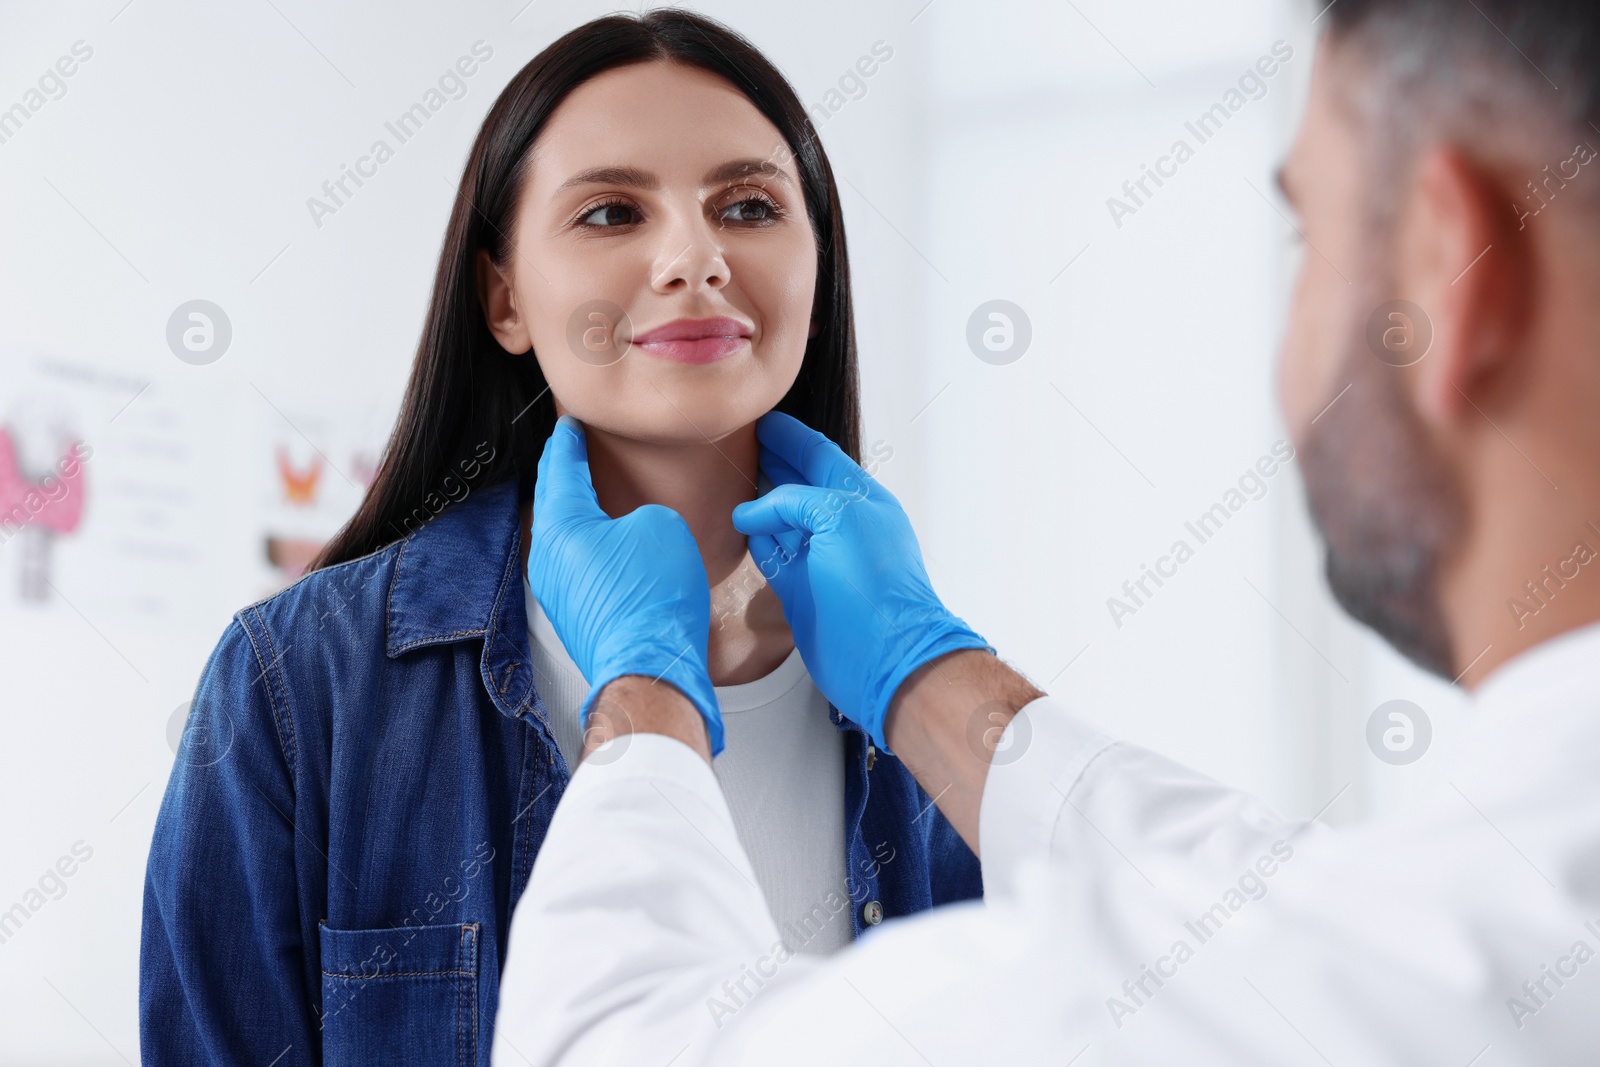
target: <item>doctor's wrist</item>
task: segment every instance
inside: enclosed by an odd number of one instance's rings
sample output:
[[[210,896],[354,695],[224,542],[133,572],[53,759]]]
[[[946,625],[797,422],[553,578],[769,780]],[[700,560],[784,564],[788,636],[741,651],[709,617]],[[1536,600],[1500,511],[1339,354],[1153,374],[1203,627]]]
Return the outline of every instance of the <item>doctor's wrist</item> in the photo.
[[[678,687],[666,680],[640,675],[623,675],[604,684],[595,694],[585,720],[582,759],[605,741],[635,733],[656,733],[671,737],[687,745],[709,763],[713,757],[707,722],[696,704]]]

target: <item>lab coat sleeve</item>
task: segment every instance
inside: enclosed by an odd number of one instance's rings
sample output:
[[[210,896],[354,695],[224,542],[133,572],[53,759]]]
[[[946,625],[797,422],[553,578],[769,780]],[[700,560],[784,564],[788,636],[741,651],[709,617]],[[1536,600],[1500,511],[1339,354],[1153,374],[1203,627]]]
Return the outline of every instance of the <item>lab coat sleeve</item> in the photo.
[[[494,1064],[549,1067],[659,1063],[682,1067],[743,1063],[829,1065],[922,1063],[920,1046],[950,1062],[1028,1062],[1060,1032],[1052,1005],[1061,987],[1055,965],[1039,966],[1036,949],[1052,920],[1035,896],[1033,916],[1013,907],[997,918],[979,900],[948,906],[880,926],[851,948],[828,957],[790,955],[782,944],[711,768],[686,745],[661,735],[638,734],[608,742],[581,764],[562,799],[513,918],[492,1048]],[[998,1040],[971,1023],[974,1013],[1005,1032]]]
[[[1256,797],[1223,785],[1198,772],[1148,750],[1105,735],[1051,697],[1041,697],[1020,710],[1002,734],[985,785],[980,811],[979,836],[986,896],[1014,894],[1019,869],[1040,857],[1072,879],[1091,883],[1104,880],[1111,870],[1131,871],[1152,886],[1180,880],[1228,881],[1280,841],[1307,839],[1328,832],[1317,823],[1284,819]]]
[[[493,1049],[495,1064],[576,1064],[665,1062],[679,1051],[685,1067],[779,970],[800,973],[815,960],[792,956],[782,942],[736,832],[723,794],[708,764],[689,747],[664,735],[641,733],[615,739],[588,755],[572,778],[538,854],[528,888],[514,914]]]
[[[1032,703],[1008,725],[979,813],[987,902],[957,905],[886,924],[834,957],[791,956],[780,940],[711,768],[685,744],[661,735],[638,734],[608,742],[580,765],[555,815],[512,925],[493,1050],[496,1064],[583,1065],[672,1061],[675,1066],[752,1062],[845,1063],[917,1062],[905,1035],[960,1062],[1023,1062],[1105,1022],[1104,991],[1122,980],[1123,952],[1090,950],[1085,932],[1122,919],[1146,880],[1231,881],[1277,838],[1298,830],[1252,799],[1140,748],[1113,742],[1047,698]],[[1067,980],[1057,959],[1038,955],[1040,941],[1076,945],[1080,955]]]

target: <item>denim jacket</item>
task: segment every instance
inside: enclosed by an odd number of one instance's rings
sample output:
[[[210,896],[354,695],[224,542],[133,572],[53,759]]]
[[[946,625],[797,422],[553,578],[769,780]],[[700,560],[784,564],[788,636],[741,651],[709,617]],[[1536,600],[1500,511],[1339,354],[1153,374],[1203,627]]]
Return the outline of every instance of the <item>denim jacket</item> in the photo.
[[[478,489],[411,534],[367,556],[317,571],[235,614],[204,667],[154,831],[145,884],[140,967],[141,1046],[144,1062],[273,1065],[373,1063],[487,1065],[511,916],[570,774],[534,685],[522,584],[518,485],[510,481]],[[852,928],[982,894],[979,863],[899,760],[870,748],[865,732],[829,709],[846,742],[845,835]]]

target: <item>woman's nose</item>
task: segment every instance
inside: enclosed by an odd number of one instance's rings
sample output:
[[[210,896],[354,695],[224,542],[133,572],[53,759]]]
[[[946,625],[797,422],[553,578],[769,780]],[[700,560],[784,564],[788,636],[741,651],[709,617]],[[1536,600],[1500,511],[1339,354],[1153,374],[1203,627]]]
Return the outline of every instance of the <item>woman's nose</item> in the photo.
[[[661,293],[722,288],[728,281],[729,269],[722,251],[719,231],[704,218],[691,219],[684,225],[672,227],[664,235],[652,273],[652,288]]]

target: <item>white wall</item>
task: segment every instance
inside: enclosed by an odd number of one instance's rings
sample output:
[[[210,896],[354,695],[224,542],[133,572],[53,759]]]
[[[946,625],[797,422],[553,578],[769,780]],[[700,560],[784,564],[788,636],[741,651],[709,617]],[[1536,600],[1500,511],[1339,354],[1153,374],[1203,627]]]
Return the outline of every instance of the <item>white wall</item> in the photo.
[[[856,284],[870,441],[894,451],[879,473],[911,509],[940,593],[1024,670],[1107,726],[1310,815],[1351,782],[1326,818],[1343,822],[1397,802],[1411,778],[1367,755],[1360,731],[1371,708],[1394,695],[1419,700],[1449,736],[1451,699],[1338,618],[1322,590],[1293,463],[1120,628],[1105,605],[1282,436],[1270,383],[1292,235],[1266,196],[1310,67],[1308,13],[1281,0],[1212,3],[911,0],[703,5],[763,46],[814,104],[879,40],[894,54],[821,128],[843,189]],[[274,587],[263,535],[325,537],[354,506],[363,468],[389,425],[413,351],[456,176],[480,119],[502,84],[548,41],[607,6],[574,2],[348,5],[107,0],[73,5],[0,4],[0,109],[19,101],[78,40],[94,52],[0,149],[0,422],[49,455],[58,427],[89,441],[87,507],[78,530],[53,540],[45,600],[19,599],[23,539],[0,546],[0,910],[19,900],[80,839],[94,854],[0,949],[0,1061],[112,1063],[137,1061],[137,955],[144,854],[173,754],[168,731],[231,612]],[[315,225],[305,202],[480,39],[495,51],[467,86],[340,211]],[[1117,226],[1105,205],[1280,38],[1295,57],[1138,211]],[[164,339],[172,310],[195,297],[221,305],[233,326],[230,350],[205,367],[179,362]],[[980,362],[965,340],[972,310],[999,297],[1025,309],[1032,347],[1008,366]],[[315,508],[285,505],[274,468],[280,446],[295,466],[326,461]]]

